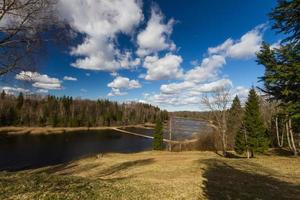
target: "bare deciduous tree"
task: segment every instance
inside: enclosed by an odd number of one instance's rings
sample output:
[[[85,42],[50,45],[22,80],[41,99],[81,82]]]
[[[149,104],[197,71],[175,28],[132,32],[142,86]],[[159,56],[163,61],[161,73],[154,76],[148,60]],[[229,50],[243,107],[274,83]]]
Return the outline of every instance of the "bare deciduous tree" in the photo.
[[[41,51],[40,49],[41,45],[47,39],[47,33],[55,27],[58,27],[64,23],[58,24],[59,19],[55,16],[56,12],[56,6],[57,0],[0,0],[0,76],[1,76],[10,72],[16,72],[27,68],[32,65],[36,55],[40,55]]]
[[[222,143],[222,148],[223,154],[226,158],[227,154],[227,137],[226,133],[227,127],[227,110],[229,105],[231,101],[231,97],[230,88],[228,87],[220,87],[207,94],[203,95],[201,103],[206,106],[211,112],[212,117],[211,118],[212,125],[216,130]]]

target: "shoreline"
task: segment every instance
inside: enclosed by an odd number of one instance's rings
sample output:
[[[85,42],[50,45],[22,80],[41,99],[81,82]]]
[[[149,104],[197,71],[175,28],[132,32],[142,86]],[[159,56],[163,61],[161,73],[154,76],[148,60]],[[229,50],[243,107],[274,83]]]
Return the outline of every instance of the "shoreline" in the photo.
[[[89,127],[20,127],[14,126],[0,127],[0,136],[1,134],[12,135],[19,135],[26,134],[37,135],[42,134],[46,135],[51,134],[60,134],[68,132],[83,131],[87,131],[108,130],[113,130],[123,128],[127,128],[131,127],[135,128],[154,129],[149,126],[149,124],[139,124],[137,125],[116,126],[109,126]]]

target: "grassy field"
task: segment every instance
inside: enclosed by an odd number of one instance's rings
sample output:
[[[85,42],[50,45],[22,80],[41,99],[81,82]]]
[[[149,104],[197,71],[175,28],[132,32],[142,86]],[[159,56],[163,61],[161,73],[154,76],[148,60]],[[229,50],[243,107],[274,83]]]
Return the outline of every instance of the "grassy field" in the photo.
[[[176,153],[152,151],[134,154],[108,154],[91,157],[65,164],[18,172],[0,172],[0,199],[71,199],[195,199],[300,199],[300,158],[281,156],[261,156],[249,160],[242,158],[223,158],[212,152],[182,152]]]

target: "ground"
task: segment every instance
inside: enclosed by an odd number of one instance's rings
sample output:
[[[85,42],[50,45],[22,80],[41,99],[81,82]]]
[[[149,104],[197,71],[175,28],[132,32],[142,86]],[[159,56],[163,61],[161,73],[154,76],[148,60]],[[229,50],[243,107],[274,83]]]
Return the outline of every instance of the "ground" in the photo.
[[[90,157],[64,164],[44,168],[34,169],[18,172],[0,172],[0,199],[107,199],[274,199],[299,199],[300,193],[300,157],[277,155],[264,155],[252,159],[238,158],[223,158],[213,152],[166,152],[150,151],[133,154],[107,154]]]

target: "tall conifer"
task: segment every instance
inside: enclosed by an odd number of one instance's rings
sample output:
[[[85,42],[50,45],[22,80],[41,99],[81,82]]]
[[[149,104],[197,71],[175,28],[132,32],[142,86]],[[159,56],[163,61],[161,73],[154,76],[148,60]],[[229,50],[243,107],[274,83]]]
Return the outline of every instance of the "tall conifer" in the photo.
[[[160,119],[157,119],[155,128],[154,132],[153,147],[154,150],[162,150],[163,148],[163,127],[162,123]]]
[[[261,153],[265,152],[268,148],[269,144],[269,139],[266,133],[266,129],[264,126],[263,120],[261,114],[259,104],[259,98],[254,89],[252,88],[249,93],[247,102],[245,108],[245,112],[243,121],[243,125],[236,137],[236,141],[235,150],[239,153],[243,153],[245,150],[250,152],[252,157],[255,153]]]

